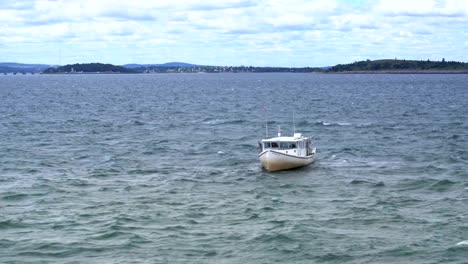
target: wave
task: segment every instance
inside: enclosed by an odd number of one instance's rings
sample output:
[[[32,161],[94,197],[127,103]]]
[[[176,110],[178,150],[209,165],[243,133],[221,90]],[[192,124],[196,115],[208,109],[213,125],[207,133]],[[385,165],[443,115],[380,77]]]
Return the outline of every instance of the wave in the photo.
[[[452,186],[456,184],[457,183],[446,179],[442,180],[437,181],[430,186],[429,189],[441,192],[449,190]]]
[[[109,231],[111,232],[106,232],[102,234],[95,235],[94,237],[90,237],[93,239],[98,240],[107,240],[122,237],[127,237],[133,234],[121,231]]]
[[[319,262],[327,262],[340,263],[347,262],[353,259],[353,257],[352,256],[347,254],[331,253],[326,253],[326,254],[315,257],[315,259]]]
[[[351,126],[352,124],[348,122],[333,122],[323,121],[319,121],[315,123],[315,125],[332,126]]]
[[[89,176],[93,177],[102,178],[100,177],[105,177],[114,176],[122,172],[122,170],[121,169],[113,168],[109,168],[107,169],[95,169],[91,172]]]
[[[17,221],[10,220],[6,220],[4,221],[0,221],[0,230],[5,230],[19,228],[23,228],[28,227],[27,225]]]
[[[289,236],[285,234],[280,233],[278,234],[263,234],[256,236],[250,240],[260,242],[279,243],[291,243],[296,241],[296,240]]]
[[[94,184],[90,183],[86,180],[78,179],[69,179],[68,178],[67,183],[73,186],[82,187],[87,187],[94,186]]]
[[[375,187],[384,187],[385,185],[386,184],[382,181],[377,182],[373,182],[365,180],[354,179],[349,183],[352,185],[367,185]]]
[[[133,169],[126,172],[130,175],[145,175],[156,174],[160,171],[156,169]]]
[[[243,124],[248,122],[248,120],[244,119],[237,119],[229,120],[215,119],[207,118],[201,121],[201,123],[205,125],[228,125]]]
[[[445,179],[440,180],[429,178],[423,178],[421,179],[408,179],[401,181],[398,185],[401,191],[402,190],[410,190],[425,189],[433,191],[443,192],[451,190],[456,185],[460,184],[460,182],[455,182],[451,180]]]
[[[88,252],[101,253],[108,250],[110,250],[113,248],[109,246],[105,247],[88,243],[85,246],[81,243],[74,242],[70,243],[60,243],[56,242],[44,243],[44,242],[38,244],[30,249],[28,249],[17,254],[17,256],[24,257],[24,256],[35,257],[35,258],[39,257],[44,258],[44,257],[63,258],[69,257],[74,255],[81,254],[84,252]]]
[[[17,201],[25,199],[29,196],[28,194],[20,193],[10,193],[5,195],[0,199],[4,200],[9,201]]]

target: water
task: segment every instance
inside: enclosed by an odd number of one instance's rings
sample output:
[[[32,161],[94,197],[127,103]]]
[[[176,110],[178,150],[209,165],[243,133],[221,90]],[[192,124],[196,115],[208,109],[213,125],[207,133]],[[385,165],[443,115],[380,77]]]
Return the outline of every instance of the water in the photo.
[[[70,75],[0,76],[0,263],[52,262],[65,263],[399,263],[468,263],[468,75],[343,75],[297,74],[168,74],[164,75]],[[298,131],[314,137],[318,151],[317,161],[310,167],[271,174],[262,170],[257,159],[257,142],[265,133],[265,119],[269,119],[270,135],[274,134],[278,125],[282,126],[283,134],[291,133],[293,111]]]

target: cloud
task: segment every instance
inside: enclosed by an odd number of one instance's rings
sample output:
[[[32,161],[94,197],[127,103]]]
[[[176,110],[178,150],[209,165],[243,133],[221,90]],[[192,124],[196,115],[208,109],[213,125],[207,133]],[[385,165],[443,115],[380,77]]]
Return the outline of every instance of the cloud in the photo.
[[[31,62],[30,57],[48,63],[48,56],[40,56],[54,50],[68,50],[76,55],[64,56],[64,59],[93,61],[104,58],[114,62],[126,63],[137,58],[142,63],[158,63],[172,60],[229,65],[243,64],[248,65],[323,66],[349,62],[349,59],[391,57],[408,58],[427,57],[428,52],[437,58],[444,54],[445,59],[468,61],[467,44],[468,5],[466,0],[388,0],[364,1],[330,0],[253,1],[249,0],[205,1],[186,0],[172,1],[167,0],[153,1],[134,0],[130,1],[104,0],[10,1],[0,1],[0,41],[3,45],[1,53],[5,59]]]
[[[106,17],[113,18],[119,21],[153,21],[157,20],[157,16],[154,14],[142,12],[137,12],[120,10],[116,10],[114,11],[104,12],[102,13],[102,17]]]
[[[229,30],[223,33],[226,34],[239,35],[258,34],[262,32],[262,30],[258,29],[232,29],[234,30]]]
[[[404,0],[380,0],[374,10],[382,13],[386,15],[400,16],[429,17],[435,17],[439,16],[444,17],[462,17],[467,15],[468,11],[467,1],[461,0],[449,0],[445,1],[429,0],[414,0],[410,1]]]
[[[4,0],[0,2],[0,10],[26,10],[30,8],[33,3],[33,1],[29,1],[25,0],[24,1],[10,0]]]
[[[202,3],[189,4],[189,10],[197,10],[210,11],[222,9],[231,9],[240,8],[253,7],[258,5],[253,1],[230,1],[226,0],[224,1],[205,1]]]

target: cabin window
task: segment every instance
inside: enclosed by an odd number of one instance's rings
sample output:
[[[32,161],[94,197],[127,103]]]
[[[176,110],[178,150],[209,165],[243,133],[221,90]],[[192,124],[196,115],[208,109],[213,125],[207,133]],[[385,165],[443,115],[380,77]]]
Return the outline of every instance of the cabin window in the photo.
[[[271,146],[270,142],[264,142],[264,149],[268,148],[272,147]]]
[[[278,143],[276,142],[271,142],[271,148],[278,148]]]
[[[294,142],[280,142],[280,148],[283,149],[292,149],[296,148],[296,143]]]

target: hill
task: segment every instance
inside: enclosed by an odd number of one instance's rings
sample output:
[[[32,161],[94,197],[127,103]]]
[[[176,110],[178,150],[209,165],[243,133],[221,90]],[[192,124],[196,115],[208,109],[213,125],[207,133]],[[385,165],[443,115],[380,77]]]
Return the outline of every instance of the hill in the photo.
[[[120,66],[110,64],[94,63],[85,63],[81,64],[71,64],[55,68],[49,68],[44,71],[45,74],[64,73],[138,73],[138,71]]]
[[[126,64],[121,66],[132,69],[141,68],[160,67],[164,68],[177,67],[195,67],[199,65],[181,62],[167,62],[169,63],[157,64]]]
[[[37,73],[41,72],[50,67],[51,67],[51,65],[39,64],[25,64],[9,62],[1,62],[0,65],[0,73]]]
[[[375,60],[373,61],[369,60],[356,62],[348,64],[339,64],[328,69],[327,72],[393,72],[400,73],[409,72],[413,73],[436,72],[468,72],[468,63],[452,61],[445,61],[445,58],[440,61],[434,61],[426,60],[428,61],[409,60],[386,59],[382,60]]]

